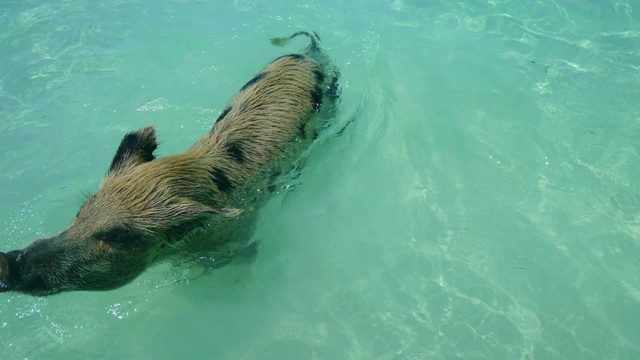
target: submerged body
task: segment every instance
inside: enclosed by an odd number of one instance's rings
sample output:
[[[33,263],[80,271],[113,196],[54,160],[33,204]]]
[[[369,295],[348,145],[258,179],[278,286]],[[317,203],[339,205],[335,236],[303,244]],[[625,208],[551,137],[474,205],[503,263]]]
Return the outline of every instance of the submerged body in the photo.
[[[323,61],[314,35],[301,32],[273,43],[283,43],[299,34],[311,37],[312,43],[306,53],[286,55],[275,60],[241,88],[217,119],[212,129],[189,149],[179,154],[156,159],[153,154],[157,146],[154,128],[148,127],[126,135],[117,150],[108,172],[96,194],[89,197],[67,229],[54,237],[37,240],[23,249],[0,254],[0,291],[17,291],[34,295],[47,295],[70,290],[109,290],[128,283],[154,263],[168,255],[195,230],[225,219],[237,217],[243,210],[236,207],[248,183],[254,182],[271,164],[276,162],[297,143],[304,142],[310,121],[319,110],[324,98],[334,101],[337,95],[337,73],[332,73]]]

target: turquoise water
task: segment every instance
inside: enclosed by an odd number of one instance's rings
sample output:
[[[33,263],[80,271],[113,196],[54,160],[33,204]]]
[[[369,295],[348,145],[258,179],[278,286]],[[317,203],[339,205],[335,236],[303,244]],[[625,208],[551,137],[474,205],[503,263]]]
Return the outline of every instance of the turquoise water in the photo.
[[[312,146],[304,169],[293,190],[280,190],[262,210],[255,237],[261,241],[255,261],[237,262],[198,278],[191,269],[163,263],[151,269],[126,287],[110,292],[74,292],[40,299],[14,294],[0,294],[0,359],[198,359],[640,359],[640,122],[640,3],[633,1],[348,1],[105,1],[71,0],[67,1],[3,1],[0,7],[0,213],[3,224],[0,251],[21,247],[37,237],[55,234],[69,224],[86,195],[97,189],[123,134],[149,124],[157,126],[161,156],[182,151],[206,132],[233,93],[274,57],[300,49],[304,40],[283,49],[270,46],[267,39],[307,28],[321,34],[324,48],[342,72],[342,101],[335,122]]]

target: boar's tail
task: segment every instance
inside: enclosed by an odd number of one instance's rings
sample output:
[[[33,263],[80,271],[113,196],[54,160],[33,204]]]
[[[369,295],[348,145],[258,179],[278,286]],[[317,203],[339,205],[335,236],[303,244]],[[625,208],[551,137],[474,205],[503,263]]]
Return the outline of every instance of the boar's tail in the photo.
[[[320,52],[319,44],[320,40],[319,35],[315,32],[311,33],[304,31],[299,31],[287,37],[277,37],[270,39],[271,43],[276,46],[283,46],[287,45],[290,40],[300,35],[304,35],[310,38],[311,42],[309,48],[309,52],[316,53]]]

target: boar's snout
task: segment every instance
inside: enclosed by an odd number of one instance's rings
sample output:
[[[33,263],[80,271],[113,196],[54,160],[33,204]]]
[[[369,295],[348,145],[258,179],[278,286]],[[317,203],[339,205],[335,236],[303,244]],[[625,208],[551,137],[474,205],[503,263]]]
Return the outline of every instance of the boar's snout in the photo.
[[[5,292],[10,291],[14,288],[18,275],[18,262],[20,258],[22,251],[17,250],[6,253],[0,253],[0,292]]]
[[[81,237],[72,235],[66,230],[54,237],[35,240],[23,249],[0,253],[0,292],[13,291],[36,296],[45,296],[71,290],[108,290],[122,286],[130,282],[147,268],[158,254],[154,241],[148,239],[132,230],[113,228],[108,231],[98,232],[92,235]]]

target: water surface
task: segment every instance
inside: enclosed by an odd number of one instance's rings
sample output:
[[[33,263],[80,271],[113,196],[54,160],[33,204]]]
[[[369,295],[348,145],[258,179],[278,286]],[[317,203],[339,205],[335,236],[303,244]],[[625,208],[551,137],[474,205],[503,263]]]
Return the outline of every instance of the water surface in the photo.
[[[4,226],[0,247],[3,252],[65,229],[87,194],[96,190],[124,133],[155,124],[161,144],[159,156],[183,151],[207,131],[230,97],[271,59],[305,46],[303,39],[284,49],[270,46],[268,38],[313,29],[321,35],[324,48],[341,70],[343,93],[338,117],[313,145],[294,190],[280,190],[262,210],[255,237],[261,241],[254,262],[238,262],[196,279],[188,268],[159,264],[125,287],[111,292],[75,292],[41,299],[6,293],[0,297],[0,359],[167,359],[184,358],[251,359],[633,359],[640,357],[640,146],[640,4],[633,1],[348,1],[67,1],[4,1],[0,7],[0,214]]]

